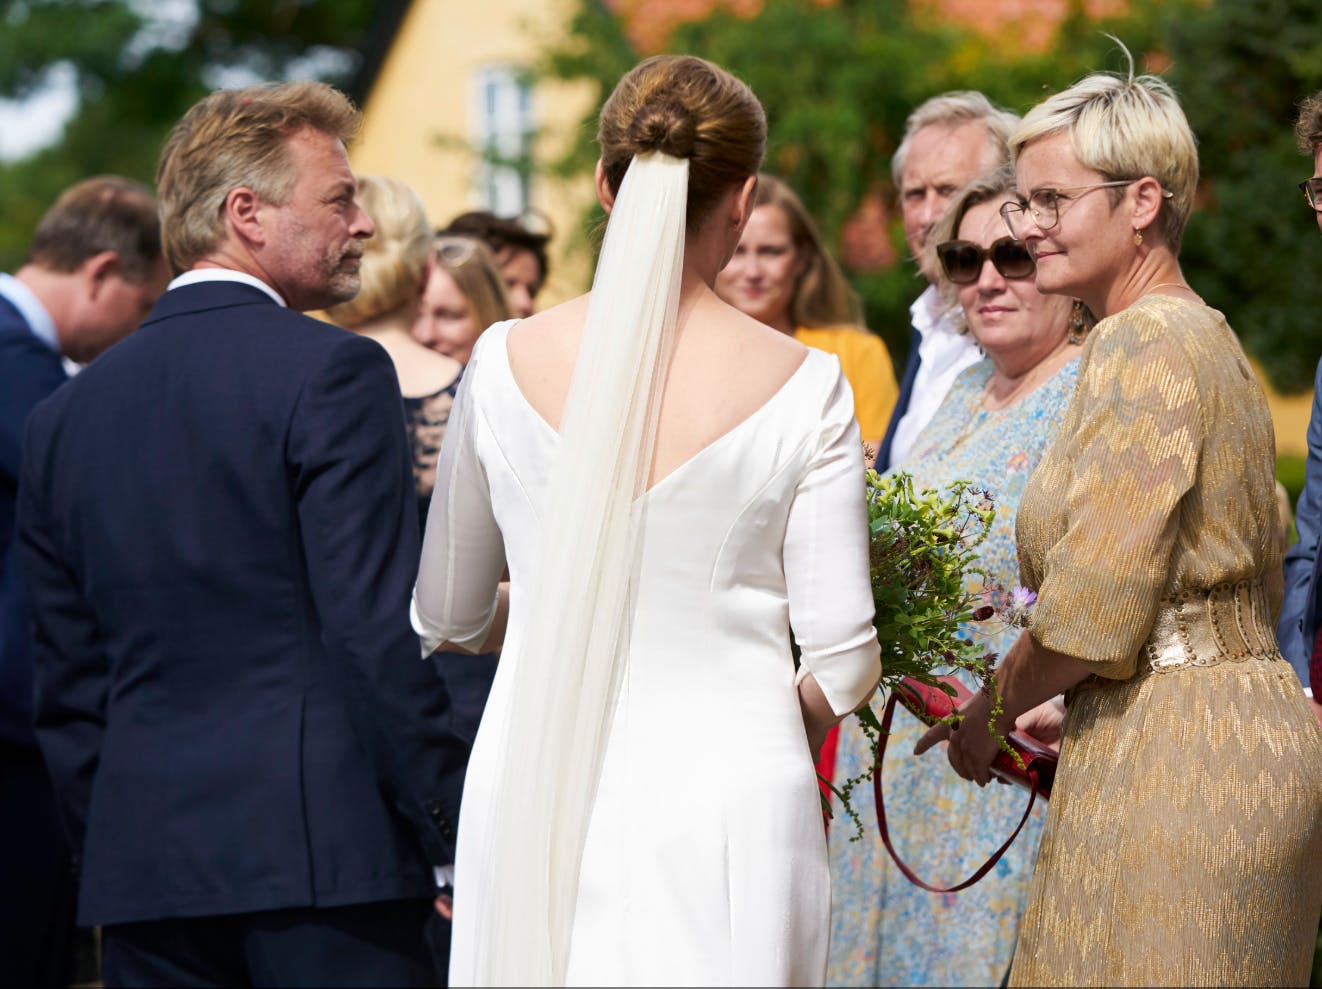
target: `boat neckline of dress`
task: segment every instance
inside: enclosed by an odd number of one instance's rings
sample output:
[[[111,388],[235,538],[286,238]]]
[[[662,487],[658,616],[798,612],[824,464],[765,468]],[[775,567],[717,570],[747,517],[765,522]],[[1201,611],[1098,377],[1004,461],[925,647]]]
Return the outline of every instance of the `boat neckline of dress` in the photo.
[[[664,487],[676,476],[686,471],[693,464],[705,458],[709,451],[725,444],[752,422],[760,418],[786,394],[790,391],[793,384],[801,378],[806,367],[814,362],[814,348],[805,348],[806,352],[802,361],[778,388],[760,405],[743,419],[700,448],[661,477],[654,480],[639,496],[639,500],[650,497],[659,489]],[[559,433],[527,398],[514,376],[508,353],[509,330],[517,320],[510,320],[502,329],[505,338],[500,340],[498,349],[504,366],[505,378],[518,399],[549,436],[558,442]]]

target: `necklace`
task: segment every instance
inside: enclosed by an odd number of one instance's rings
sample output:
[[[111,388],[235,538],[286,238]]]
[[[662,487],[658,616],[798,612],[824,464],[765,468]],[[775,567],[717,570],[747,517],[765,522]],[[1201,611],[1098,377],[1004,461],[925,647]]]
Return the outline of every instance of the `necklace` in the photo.
[[[1165,287],[1177,287],[1192,291],[1181,281],[1161,282],[1151,286],[1144,291],[1140,297],[1144,297],[1155,292],[1157,289]]]
[[[992,399],[992,389],[996,377],[995,373],[986,381],[978,407],[981,411],[990,412],[1002,411],[1017,403],[1021,396],[1033,390],[1046,379],[1053,375],[1065,362],[1064,356],[1079,345],[1069,343],[1068,337],[1054,350],[1026,372],[1008,393],[1002,397]]]
[[[990,397],[994,376],[988,378],[976,403],[972,406],[968,420],[959,434],[949,445],[948,452],[958,449],[993,416],[1011,409],[1026,394],[1032,391],[1053,375],[1064,363],[1056,360],[1056,355],[1063,352],[1062,348],[1046,358],[1024,375],[1005,397],[997,400],[993,407],[987,404]]]

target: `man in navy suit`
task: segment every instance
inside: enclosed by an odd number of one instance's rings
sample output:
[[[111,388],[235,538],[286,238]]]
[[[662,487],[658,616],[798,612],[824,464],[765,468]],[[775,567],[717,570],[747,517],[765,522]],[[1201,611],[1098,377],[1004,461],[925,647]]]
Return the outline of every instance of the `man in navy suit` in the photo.
[[[983,356],[972,337],[961,331],[961,312],[938,295],[928,235],[962,185],[1008,162],[1008,137],[1019,121],[1015,115],[992,105],[982,93],[960,90],[933,97],[916,108],[907,119],[904,136],[892,159],[892,177],[898,190],[907,244],[928,285],[911,307],[912,324],[910,346],[895,408],[874,462],[880,472],[903,463],[920,431],[930,420],[960,372]]]
[[[0,274],[0,803],[5,821],[0,846],[0,958],[5,982],[16,985],[64,987],[70,983],[75,889],[68,846],[59,824],[54,795],[33,733],[32,666],[27,612],[14,533],[15,505],[24,429],[32,408],[69,378],[68,363],[86,363],[133,330],[162,291],[169,277],[161,249],[155,201],[147,187],[116,176],[101,176],[82,181],[66,190],[39,221],[23,265],[12,275]]]
[[[215,92],[188,111],[166,141],[156,176],[164,250],[178,276],[138,330],[42,403],[30,417],[19,499],[19,531],[33,612],[37,732],[80,860],[79,921],[101,926],[106,985],[435,985],[424,934],[436,889],[435,868],[451,862],[466,745],[449,728],[449,697],[420,653],[407,613],[418,558],[416,507],[398,383],[386,351],[370,340],[300,314],[351,298],[358,291],[362,243],[374,230],[358,204],[345,150],[360,116],[343,95],[325,84],[302,82]]]

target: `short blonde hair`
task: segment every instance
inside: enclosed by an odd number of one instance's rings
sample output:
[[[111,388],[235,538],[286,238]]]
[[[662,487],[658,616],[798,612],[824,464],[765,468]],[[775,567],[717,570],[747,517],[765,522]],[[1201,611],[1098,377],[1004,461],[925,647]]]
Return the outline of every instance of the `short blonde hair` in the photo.
[[[286,203],[295,179],[286,139],[305,129],[320,131],[348,144],[360,126],[360,115],[347,96],[325,83],[303,81],[215,91],[191,107],[168,135],[158,163],[156,178],[164,252],[175,272],[187,270],[217,247],[224,236],[223,212],[225,199],[234,188],[248,187],[261,198],[278,206]]]
[[[361,287],[355,298],[328,308],[325,315],[340,326],[353,328],[372,319],[401,311],[420,300],[424,274],[433,236],[423,203],[415,191],[402,181],[386,176],[365,175],[358,178],[357,201],[372,221],[376,231],[365,243],[360,273]]]
[[[512,312],[506,286],[493,253],[485,242],[468,236],[444,235],[435,238],[432,249],[432,257],[435,265],[444,270],[451,276],[470,307],[472,316],[480,332],[497,322],[511,318]]]
[[[1011,156],[1016,160],[1028,144],[1061,132],[1068,133],[1074,154],[1081,164],[1100,173],[1108,182],[1152,176],[1171,197],[1164,199],[1154,226],[1162,233],[1172,250],[1178,250],[1192,206],[1199,175],[1196,141],[1174,91],[1164,80],[1152,75],[1135,76],[1131,55],[1128,74],[1096,73],[1031,108],[1010,139]],[[1112,203],[1120,202],[1124,189],[1112,190]]]

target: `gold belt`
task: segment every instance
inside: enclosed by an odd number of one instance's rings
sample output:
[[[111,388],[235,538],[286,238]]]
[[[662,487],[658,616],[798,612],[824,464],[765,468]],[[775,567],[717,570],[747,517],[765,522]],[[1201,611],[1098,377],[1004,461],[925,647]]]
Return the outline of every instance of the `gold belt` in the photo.
[[[1151,670],[1160,673],[1191,667],[1210,667],[1224,662],[1279,658],[1266,588],[1260,580],[1215,585],[1210,591],[1187,592],[1162,600],[1152,630],[1143,650]]]

